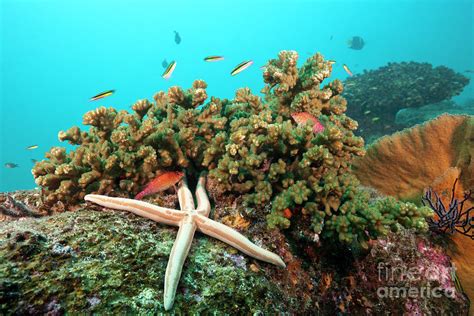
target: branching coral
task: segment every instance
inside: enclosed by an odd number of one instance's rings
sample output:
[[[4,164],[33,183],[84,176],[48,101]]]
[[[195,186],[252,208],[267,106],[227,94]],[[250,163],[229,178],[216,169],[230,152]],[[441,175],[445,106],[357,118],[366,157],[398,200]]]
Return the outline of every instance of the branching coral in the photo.
[[[419,209],[412,204],[400,204],[390,199],[370,206],[366,194],[357,189],[358,182],[350,173],[349,167],[354,156],[359,156],[364,153],[362,139],[352,133],[358,127],[356,122],[344,115],[347,101],[339,95],[343,89],[342,84],[337,80],[322,86],[324,80],[329,77],[332,65],[319,54],[308,59],[301,68],[297,67],[297,53],[285,51],[279,54],[278,59],[270,60],[264,67],[264,79],[267,85],[262,90],[265,94],[265,103],[251,95],[248,89],[238,91],[233,103],[224,110],[230,121],[228,142],[220,147],[221,153],[216,167],[210,171],[210,182],[222,187],[227,191],[243,194],[246,203],[260,209],[272,201],[272,211],[267,217],[270,227],[289,228],[292,223],[296,223],[292,229],[298,230],[302,238],[314,241],[314,236],[320,234],[323,238],[350,244],[366,246],[369,239],[386,233],[390,227],[396,229],[396,222],[411,227],[425,228],[423,217],[428,214],[428,209]],[[290,114],[298,112],[307,112],[320,120],[325,127],[322,133],[315,134],[309,125],[295,126]],[[294,213],[299,213],[294,221],[284,215],[287,209]]]
[[[174,86],[167,93],[161,92],[156,94],[154,104],[146,100],[140,100],[131,107],[135,113],[119,112],[112,108],[102,107],[84,114],[83,124],[92,126],[88,132],[82,131],[77,126],[59,133],[59,139],[80,147],[68,154],[64,148],[54,147],[46,156],[47,160],[37,163],[32,170],[37,184],[45,188],[46,203],[52,204],[57,201],[74,202],[82,199],[86,193],[116,194],[121,191],[136,194],[141,186],[145,184],[155,176],[157,172],[170,168],[174,170],[185,168],[192,170],[195,166],[199,166],[210,139],[214,139],[217,133],[223,129],[227,119],[219,115],[222,105],[221,100],[213,98],[203,111],[193,108],[202,104],[207,96],[205,90],[206,84],[200,80],[193,82],[193,87],[186,91]]]
[[[380,136],[407,127],[396,125],[395,116],[401,108],[412,108],[443,101],[461,93],[463,89],[469,82],[468,78],[444,66],[434,67],[429,63],[403,62],[401,63],[390,63],[383,67],[350,77],[344,82],[345,90],[343,96],[348,100],[348,115],[357,120],[361,128],[357,131],[366,138],[375,135]]]
[[[229,194],[242,195],[246,204],[254,209],[254,216],[266,216],[271,227],[290,228],[300,230],[302,238],[312,238],[319,233],[324,238],[349,244],[366,245],[367,241],[387,232],[388,228],[395,229],[398,223],[411,227],[425,228],[426,209],[389,200],[371,205],[366,194],[357,189],[359,181],[349,172],[353,157],[363,155],[363,140],[353,134],[358,124],[345,115],[346,101],[341,95],[343,87],[339,80],[322,84],[331,75],[332,65],[319,54],[312,56],[298,69],[298,53],[291,51],[283,51],[265,65],[263,76],[265,83],[263,100],[246,88],[237,90],[234,100],[212,98],[206,103],[206,84],[198,79],[188,91],[174,86],[167,92],[158,92],[154,97],[154,104],[142,99],[133,106],[134,114],[102,108],[86,113],[83,124],[92,126],[87,133],[75,127],[59,135],[61,139],[80,146],[68,154],[64,149],[53,148],[45,160],[35,166],[33,172],[38,184],[44,187],[48,202],[53,204],[56,200],[75,202],[88,193],[112,195],[123,193],[137,193],[139,187],[163,170],[185,169],[191,179],[204,169],[209,171],[208,191],[218,200]],[[297,124],[292,118],[292,113],[307,112],[324,126],[323,132],[314,133],[310,124]],[[284,211],[296,214],[290,221]]]

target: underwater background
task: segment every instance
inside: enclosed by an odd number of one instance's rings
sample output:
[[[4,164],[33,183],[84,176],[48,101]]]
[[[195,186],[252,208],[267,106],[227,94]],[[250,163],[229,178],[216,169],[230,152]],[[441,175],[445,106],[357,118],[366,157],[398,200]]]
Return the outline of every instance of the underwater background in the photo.
[[[1,81],[0,98],[0,192],[36,187],[31,174],[32,159],[41,160],[44,153],[53,146],[64,145],[57,138],[58,132],[74,125],[81,126],[81,118],[84,113],[102,105],[127,110],[138,99],[146,98],[151,99],[155,92],[177,85],[187,87],[196,79],[204,79],[208,84],[207,94],[232,99],[235,90],[241,87],[248,87],[257,94],[263,86],[261,65],[282,50],[297,50],[301,64],[312,54],[319,51],[325,58],[337,61],[330,78],[344,79],[348,77],[341,64],[346,64],[355,75],[366,69],[374,69],[391,62],[414,61],[446,66],[469,77],[465,71],[474,69],[473,2],[456,0],[406,1],[239,1],[234,2],[212,1],[42,1],[2,0],[0,8]],[[178,63],[169,81],[162,78],[164,59]],[[235,76],[231,76],[230,71],[243,60],[254,60],[252,67]],[[358,35],[366,41],[363,49],[357,50],[348,48],[347,40]],[[474,86],[472,81],[455,100],[461,102],[474,98]],[[93,95],[111,89],[117,90],[111,97],[92,102],[88,101]],[[225,60],[214,63],[205,63],[202,58],[210,55],[223,55]],[[5,168],[4,163],[17,163],[19,168]],[[181,42],[176,44],[174,30],[180,34]],[[25,148],[36,144],[40,147],[32,151]]]

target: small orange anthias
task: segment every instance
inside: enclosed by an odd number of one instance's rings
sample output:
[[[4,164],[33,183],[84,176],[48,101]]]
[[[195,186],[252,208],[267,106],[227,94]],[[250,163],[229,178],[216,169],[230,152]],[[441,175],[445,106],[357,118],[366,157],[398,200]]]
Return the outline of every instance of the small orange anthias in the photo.
[[[313,131],[315,134],[320,133],[324,131],[324,127],[320,121],[315,117],[309,113],[307,112],[297,112],[299,113],[295,113],[291,114],[291,116],[298,125],[302,125],[308,123],[306,122],[311,122],[313,126]]]
[[[165,190],[173,186],[182,179],[185,173],[177,171],[169,171],[171,172],[166,172],[158,176],[149,183],[148,183],[144,189],[135,196],[135,199],[141,199],[146,196]]]

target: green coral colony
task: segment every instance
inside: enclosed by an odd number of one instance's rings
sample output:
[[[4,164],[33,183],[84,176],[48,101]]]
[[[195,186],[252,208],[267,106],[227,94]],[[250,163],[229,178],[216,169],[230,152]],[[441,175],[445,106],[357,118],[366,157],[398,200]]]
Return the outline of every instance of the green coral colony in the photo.
[[[319,236],[334,243],[366,247],[367,241],[397,228],[397,224],[426,230],[425,218],[431,213],[428,209],[390,199],[382,199],[369,203],[369,195],[361,189],[350,169],[353,157],[365,154],[363,139],[352,134],[358,123],[345,115],[346,101],[341,95],[344,85],[337,79],[322,86],[323,81],[331,75],[332,65],[319,54],[309,57],[301,68],[297,67],[298,54],[293,51],[283,51],[264,66],[264,98],[255,95],[247,88],[239,89],[233,100],[212,97],[207,103],[206,82],[197,79],[188,91],[177,87],[155,94],[153,103],[146,100],[140,100],[132,106],[134,113],[102,107],[84,114],[83,124],[91,126],[88,132],[75,127],[59,134],[59,139],[78,146],[67,154],[66,148],[54,147],[45,155],[48,159],[37,163],[32,171],[38,185],[43,188],[46,205],[52,205],[60,201],[66,204],[78,203],[88,193],[111,195],[135,194],[158,173],[167,170],[186,170],[188,178],[195,179],[202,170],[209,171],[208,188],[215,200],[226,195],[242,196],[246,204],[259,216],[266,216],[269,227],[297,229],[302,239],[313,240]],[[291,113],[306,112],[317,118],[325,127],[323,132],[314,133],[310,124],[297,125],[291,118]],[[288,208],[292,217],[285,213]]]

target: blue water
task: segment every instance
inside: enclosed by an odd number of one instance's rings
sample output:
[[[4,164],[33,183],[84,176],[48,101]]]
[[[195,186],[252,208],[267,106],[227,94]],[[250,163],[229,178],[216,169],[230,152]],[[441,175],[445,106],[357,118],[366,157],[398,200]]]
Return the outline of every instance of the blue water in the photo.
[[[448,0],[444,1],[276,1],[190,1],[148,1],[0,0],[1,87],[0,92],[0,191],[34,188],[30,158],[40,159],[51,146],[65,146],[57,138],[58,132],[74,125],[81,125],[83,113],[102,105],[127,110],[137,99],[151,99],[155,92],[177,85],[189,87],[194,79],[204,79],[208,84],[208,94],[230,99],[237,88],[247,86],[257,93],[263,86],[259,67],[282,50],[298,50],[301,61],[318,50],[326,57],[348,65],[354,73],[381,66],[391,61],[418,61],[447,66],[459,72],[474,68],[473,14],[473,1]],[[169,81],[160,78],[163,71],[161,63],[164,58],[177,61],[176,69]],[[362,51],[347,49],[346,40],[355,35],[363,36],[367,44]],[[253,66],[233,78],[229,73],[242,60],[254,59]],[[108,89],[117,89],[113,96],[94,102],[88,102],[91,96]],[[225,61],[206,64],[202,59],[209,55],[224,55]],[[474,84],[471,83],[457,99],[474,98]],[[344,79],[347,75],[341,67],[336,67],[331,78]],[[15,169],[5,169],[4,162],[15,162],[21,166]],[[180,33],[182,41],[178,46],[174,41],[174,29]],[[24,148],[37,143],[39,148],[30,152]]]

